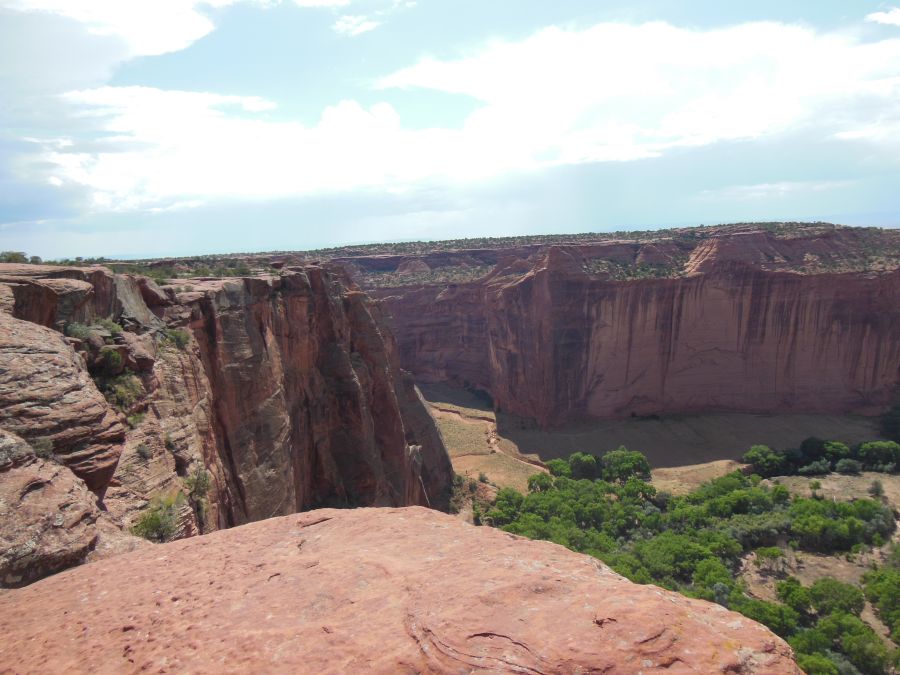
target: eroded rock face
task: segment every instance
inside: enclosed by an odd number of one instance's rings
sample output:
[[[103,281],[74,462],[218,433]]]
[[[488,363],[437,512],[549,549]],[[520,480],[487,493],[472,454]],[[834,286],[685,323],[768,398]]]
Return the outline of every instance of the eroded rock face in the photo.
[[[34,449],[19,437],[0,429],[0,587],[20,586],[83,561],[96,544],[98,536],[95,526],[100,514],[95,502],[96,498],[73,473],[60,464],[35,456]]]
[[[277,277],[196,281],[185,293],[106,270],[0,264],[0,426],[19,435],[72,470],[31,457],[29,471],[53,472],[53,480],[67,490],[84,482],[105,509],[104,538],[88,526],[87,551],[99,545],[99,555],[131,546],[115,540],[114,529],[127,530],[152,504],[178,495],[175,534],[180,537],[322,505],[427,505],[446,509],[453,474],[443,442],[419,396],[398,368],[392,336],[385,332],[377,308],[347,281],[319,267],[297,269]],[[59,331],[72,322],[89,324],[111,318],[127,328],[121,335],[96,327],[81,329],[79,339],[64,337]],[[21,501],[9,501],[9,528],[30,528],[31,515]],[[19,491],[22,477],[11,472],[1,475],[6,490]],[[59,568],[36,566],[30,580]],[[83,558],[84,547],[64,559],[71,563]],[[209,488],[196,488],[197,475],[208,477]],[[127,385],[128,402],[114,392]],[[109,393],[109,402],[97,388],[101,380]]]
[[[450,673],[481,671],[645,673],[664,672],[799,674],[788,645],[761,625],[718,606],[652,587],[634,585],[595,560],[550,543],[525,540],[490,528],[476,528],[425,508],[322,510],[264,521],[95,563],[0,596],[0,634],[17,649],[6,656],[6,665],[19,672],[72,672],[89,664],[98,672],[187,671]]]
[[[82,359],[60,333],[35,323],[14,318],[0,311],[0,426],[30,441],[41,439],[50,444],[59,459],[94,491],[102,492],[115,471],[125,434],[125,428],[120,414],[113,410],[95,386]]]
[[[488,390],[499,408],[549,426],[579,418],[698,412],[716,410],[762,413],[793,412],[877,414],[890,404],[900,378],[900,270],[871,273],[785,272],[806,260],[834,262],[851,253],[846,235],[786,241],[763,233],[709,239],[689,252],[663,244],[606,244],[552,247],[528,261],[513,258],[498,265],[488,277],[464,284],[438,284],[372,291],[382,298],[398,339],[402,365],[423,380],[455,382]],[[679,278],[616,280],[605,273],[591,273],[592,260],[633,265],[678,262]]]
[[[366,295],[346,288],[339,279],[319,267],[312,266],[280,277],[209,281],[196,284],[192,293],[179,296],[180,304],[166,314],[174,320],[186,320],[193,332],[209,384],[213,430],[224,481],[217,502],[229,525],[288,513],[318,505],[384,505],[425,504],[446,509],[452,471],[441,440],[413,414],[428,414],[420,401],[407,400],[391,342]],[[415,446],[426,447],[430,480],[422,481],[421,450]]]

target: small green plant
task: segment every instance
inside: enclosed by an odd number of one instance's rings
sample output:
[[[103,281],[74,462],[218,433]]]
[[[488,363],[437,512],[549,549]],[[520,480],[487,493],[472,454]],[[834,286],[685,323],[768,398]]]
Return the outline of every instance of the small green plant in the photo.
[[[89,335],[90,331],[88,327],[81,323],[73,322],[66,325],[65,330],[65,335],[81,340],[85,340]]]
[[[190,341],[190,335],[187,331],[179,329],[165,329],[163,332],[163,337],[164,341],[172,343],[179,349],[184,349]]]
[[[114,347],[106,346],[101,349],[100,356],[104,371],[112,376],[121,370],[123,363],[123,359],[120,353]]]
[[[144,421],[145,417],[145,413],[136,413],[126,417],[126,421],[131,428],[133,429],[140,425]]]
[[[133,534],[155,542],[164,542],[172,540],[177,533],[178,524],[177,519],[178,507],[184,502],[184,496],[180,492],[169,496],[156,498],[152,500],[148,509],[143,512],[131,529]]]
[[[211,477],[209,472],[202,468],[198,467],[193,474],[185,478],[184,481],[189,491],[189,496],[194,500],[198,501],[206,497],[210,486]]]
[[[489,478],[488,477],[484,472],[480,472],[478,477],[478,481],[481,483],[485,483],[485,484],[489,482]]]
[[[53,441],[47,437],[35,438],[29,443],[35,452],[35,456],[44,459],[49,459],[54,458],[54,451],[53,453],[54,446]]]
[[[176,445],[171,435],[167,433],[164,439],[164,444],[165,448],[171,452],[174,452],[176,448]]]
[[[136,451],[140,458],[146,461],[152,457],[152,451],[150,447],[145,443],[141,443],[137,446]]]
[[[94,325],[101,327],[106,330],[112,335],[115,336],[120,335],[123,331],[123,327],[114,321],[108,318],[104,318],[97,321]]]
[[[858,474],[861,471],[862,467],[860,462],[853,459],[846,458],[839,460],[836,464],[835,469],[838,473],[850,475]]]
[[[868,492],[871,496],[879,498],[884,495],[884,490],[883,485],[881,481],[876,479],[877,480],[873,480],[868,489]]]
[[[127,370],[123,373],[112,377],[101,377],[96,379],[99,388],[110,403],[116,406],[121,410],[126,410],[142,397],[145,393],[142,383],[134,374]]]

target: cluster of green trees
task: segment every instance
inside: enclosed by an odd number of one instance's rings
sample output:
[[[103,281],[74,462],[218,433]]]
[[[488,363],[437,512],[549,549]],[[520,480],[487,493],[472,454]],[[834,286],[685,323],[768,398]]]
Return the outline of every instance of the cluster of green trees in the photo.
[[[621,448],[599,458],[583,453],[547,463],[551,473],[531,476],[527,496],[507,488],[499,491],[494,507],[483,516],[483,522],[526,537],[549,540],[599,558],[636,583],[654,583],[690,596],[717,602],[764,624],[787,639],[801,634],[832,613],[815,606],[805,615],[786,602],[767,602],[748,596],[737,574],[743,554],[762,548],[758,558],[768,564],[778,558],[785,541],[795,548],[822,552],[849,551],[863,546],[883,544],[896,527],[892,511],[881,503],[866,499],[846,503],[791,496],[784,486],[764,487],[759,476],[746,476],[736,472],[710,482],[680,498],[658,491],[648,481],[650,468],[644,455]],[[852,613],[842,612],[831,622],[855,631],[853,640],[831,631],[832,623],[822,624],[823,635],[832,636],[824,651],[799,642],[798,653],[827,660],[832,666],[843,659],[863,673],[878,672],[871,664],[884,668],[893,657],[869,628],[865,633]],[[810,672],[833,672],[822,668]]]
[[[776,583],[778,598],[789,611],[795,627],[787,637],[797,656],[798,664],[808,673],[816,675],[838,675],[846,673],[884,674],[897,660],[897,650],[890,651],[870,626],[860,619],[865,603],[863,591],[856,586],[827,577],[818,579],[809,587],[805,587],[794,577]]]
[[[850,446],[838,441],[826,441],[812,437],[803,441],[799,448],[780,450],[773,449],[765,445],[754,445],[744,454],[743,461],[752,465],[755,472],[764,477],[779,475],[823,475],[833,471],[848,474],[855,474],[865,470],[888,473],[896,473],[900,468],[900,444],[894,441],[871,441]]]
[[[0,263],[19,263],[42,264],[42,259],[38,256],[28,256],[25,252],[17,251],[2,251],[0,254]]]

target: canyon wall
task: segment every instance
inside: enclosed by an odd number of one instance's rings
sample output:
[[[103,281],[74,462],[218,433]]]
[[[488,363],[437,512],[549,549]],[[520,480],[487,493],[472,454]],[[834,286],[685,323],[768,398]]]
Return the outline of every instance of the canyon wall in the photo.
[[[126,529],[151,505],[165,499],[178,513],[177,537],[322,506],[415,505],[448,508],[452,471],[442,439],[415,388],[399,369],[393,338],[385,330],[378,308],[346,279],[319,266],[297,267],[273,277],[189,280],[184,285],[161,288],[148,279],[114,274],[104,269],[0,264],[0,429],[0,484],[19,495],[2,503],[5,526],[0,529],[0,585],[19,585],[83,559],[86,552],[100,556],[138,546]],[[76,495],[80,518],[71,520],[29,505],[63,492]],[[48,536],[70,529],[68,549],[49,554]],[[194,480],[205,472],[210,487],[197,488]],[[22,533],[33,533],[30,548],[18,541]],[[116,320],[125,330],[99,324],[100,319]]]
[[[525,259],[513,255],[501,261],[488,276],[466,283],[424,284],[370,291],[382,301],[398,336],[401,363],[423,381],[447,381],[489,391],[498,409],[551,426],[582,418],[700,412],[715,410],[760,413],[791,412],[877,414],[892,402],[900,377],[900,272],[896,268],[869,272],[829,272],[823,264],[853,254],[852,241],[823,237],[784,241],[763,232],[712,238],[691,248],[671,242],[624,243],[550,247]],[[663,271],[658,277],[620,279],[596,267],[597,261],[639,271]],[[815,257],[820,268],[796,271]]]

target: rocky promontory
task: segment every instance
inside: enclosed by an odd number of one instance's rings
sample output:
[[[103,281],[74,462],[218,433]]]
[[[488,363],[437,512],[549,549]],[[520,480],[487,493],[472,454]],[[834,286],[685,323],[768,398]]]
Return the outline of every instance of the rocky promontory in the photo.
[[[321,506],[448,506],[452,471],[440,434],[410,380],[401,372],[390,332],[386,330],[378,308],[344,276],[315,265],[290,268],[274,275],[224,279],[196,279],[181,285],[160,287],[148,278],[114,273],[106,268],[0,264],[0,488],[3,523],[0,527],[0,586],[18,586],[82,561],[89,555],[128,549],[117,539],[150,512],[166,516],[165,528],[154,522],[156,539],[182,537]]]
[[[530,541],[490,528],[477,528],[428,508],[322,510],[272,519],[127,554],[71,570],[0,596],[0,633],[8,646],[3,665],[13,673],[68,672],[90,666],[93,673],[184,672],[449,673],[472,672],[565,673],[799,673],[788,645],[764,627],[722,607],[654,587],[633,585],[594,559],[546,542]]]

